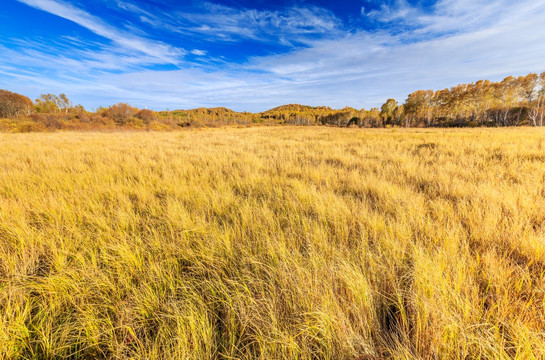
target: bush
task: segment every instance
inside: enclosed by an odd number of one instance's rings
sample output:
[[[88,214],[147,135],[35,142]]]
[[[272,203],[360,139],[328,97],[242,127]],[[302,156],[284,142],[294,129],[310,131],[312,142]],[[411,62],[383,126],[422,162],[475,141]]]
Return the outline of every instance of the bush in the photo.
[[[103,116],[108,117],[112,119],[119,125],[123,125],[138,113],[138,108],[133,107],[126,103],[120,103],[111,106],[102,113]]]
[[[143,109],[138,112],[135,116],[137,118],[143,120],[145,124],[149,124],[153,122],[158,120],[158,118],[157,114],[153,111],[147,109]]]
[[[22,133],[37,132],[42,132],[47,131],[47,127],[42,123],[33,121],[31,120],[26,119],[24,120],[18,121],[13,123],[14,125],[14,132]]]
[[[134,117],[132,117],[127,120],[126,121],[124,124],[126,126],[134,128],[144,128],[146,127],[146,123],[141,119]]]
[[[169,131],[173,129],[167,125],[157,121],[153,121],[149,123],[148,128],[149,130],[158,131]]]
[[[30,119],[35,122],[43,124],[45,127],[53,129],[61,129],[62,127],[62,120],[66,120],[67,116],[63,114],[56,114],[50,113],[48,114],[34,114],[30,116]]]

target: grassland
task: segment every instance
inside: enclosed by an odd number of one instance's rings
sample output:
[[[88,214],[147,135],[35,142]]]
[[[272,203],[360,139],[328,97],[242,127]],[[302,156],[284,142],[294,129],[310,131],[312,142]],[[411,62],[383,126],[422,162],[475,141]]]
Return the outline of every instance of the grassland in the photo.
[[[324,128],[251,128],[203,130],[163,133],[82,133],[0,134],[0,358],[233,359],[545,359],[545,131],[537,129],[375,130]]]

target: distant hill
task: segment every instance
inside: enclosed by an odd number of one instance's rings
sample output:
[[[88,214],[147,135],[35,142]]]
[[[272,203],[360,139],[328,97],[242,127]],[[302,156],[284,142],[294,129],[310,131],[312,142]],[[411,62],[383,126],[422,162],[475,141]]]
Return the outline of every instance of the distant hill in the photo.
[[[268,110],[263,112],[261,112],[261,114],[274,112],[291,111],[308,111],[317,109],[332,110],[331,108],[323,106],[315,107],[310,106],[306,105],[296,104],[285,104],[287,105],[282,105]]]
[[[259,113],[243,112],[238,112],[225,107],[203,108],[184,110],[163,111],[159,112],[159,116],[163,118],[174,118],[181,122],[181,126],[200,125],[216,125],[256,123],[306,125],[324,124],[345,125],[354,117],[362,116],[362,110],[358,110],[353,108],[335,109],[325,106],[319,106],[315,107],[306,105],[296,104],[286,104]]]
[[[297,104],[289,104],[276,107],[261,113],[260,116],[264,119],[273,120],[278,123],[285,124],[307,125],[320,124],[345,125],[349,125],[351,119],[356,118],[360,119],[364,116],[365,110],[358,110],[350,107],[346,107],[342,109],[335,109],[325,106],[319,106],[315,107]],[[355,119],[353,123],[357,122]]]

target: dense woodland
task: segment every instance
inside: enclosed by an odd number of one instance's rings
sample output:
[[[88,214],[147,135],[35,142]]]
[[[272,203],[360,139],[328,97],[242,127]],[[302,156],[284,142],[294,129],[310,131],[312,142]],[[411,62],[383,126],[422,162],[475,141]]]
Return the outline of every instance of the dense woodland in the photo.
[[[388,99],[380,108],[358,109],[349,107],[338,109],[322,106],[314,107],[295,104],[285,105],[260,113],[238,112],[225,108],[199,108],[190,110],[156,111],[137,108],[123,102],[91,112],[86,110],[82,105],[73,105],[66,95],[43,94],[33,102],[29,97],[0,89],[0,130],[15,132],[48,131],[59,129],[78,129],[83,130],[124,128],[129,129],[170,130],[182,127],[207,127],[260,124],[269,125],[313,125],[379,127],[399,126],[408,127],[517,126],[523,125],[543,126],[545,114],[545,72],[538,74],[533,73],[518,77],[509,76],[499,83],[482,80],[437,91],[429,90],[419,90],[409,94],[404,103],[399,105],[395,99]]]

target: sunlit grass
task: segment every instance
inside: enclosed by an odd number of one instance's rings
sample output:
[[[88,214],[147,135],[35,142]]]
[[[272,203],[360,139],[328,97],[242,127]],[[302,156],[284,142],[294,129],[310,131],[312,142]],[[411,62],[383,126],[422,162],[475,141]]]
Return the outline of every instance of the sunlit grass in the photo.
[[[0,358],[295,359],[541,359],[545,357],[545,132],[539,129],[373,130],[325,128],[249,128],[160,133],[74,133],[0,134]]]

